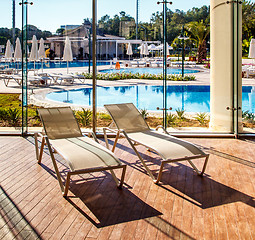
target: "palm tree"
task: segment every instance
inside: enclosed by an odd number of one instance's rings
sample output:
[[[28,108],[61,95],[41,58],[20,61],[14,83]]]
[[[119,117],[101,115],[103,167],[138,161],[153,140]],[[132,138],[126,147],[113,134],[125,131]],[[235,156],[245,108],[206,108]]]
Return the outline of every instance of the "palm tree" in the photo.
[[[202,20],[198,22],[191,22],[186,25],[186,30],[190,38],[191,39],[195,40],[197,42],[198,48],[197,54],[198,56],[198,62],[201,63],[203,62],[203,59],[206,59],[206,39],[210,31],[210,28]]]

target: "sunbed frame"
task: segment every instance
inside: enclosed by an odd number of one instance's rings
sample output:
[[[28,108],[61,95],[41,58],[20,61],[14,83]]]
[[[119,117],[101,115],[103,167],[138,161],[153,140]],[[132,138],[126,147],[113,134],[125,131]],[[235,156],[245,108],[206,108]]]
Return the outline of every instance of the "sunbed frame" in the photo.
[[[35,133],[34,138],[35,136],[35,141],[36,157],[39,165],[41,164],[44,146],[47,145],[51,158],[57,177],[63,196],[67,196],[68,191],[70,183],[70,179],[72,175],[75,175],[89,173],[109,170],[113,178],[117,185],[117,187],[121,189],[123,184],[126,170],[126,165],[122,164],[116,157],[112,156],[116,161],[116,165],[114,166],[97,167],[93,168],[79,169],[74,171],[70,170],[67,174],[65,185],[63,184],[54,154],[54,153],[58,153],[60,155],[65,159],[65,152],[62,148],[61,151],[54,147],[54,143],[52,143],[51,139],[45,134],[39,133]],[[63,108],[51,108],[47,109],[48,111],[55,110],[63,109],[70,112],[71,120],[74,121],[73,126],[77,126],[78,134],[71,132],[70,137],[73,138],[79,137],[88,138],[83,136],[76,120],[71,109],[68,107]],[[38,111],[42,120],[45,132],[47,134],[47,124],[45,124],[44,117],[40,109]],[[121,179],[119,181],[113,170],[122,169]],[[38,137],[42,137],[41,146],[39,151],[38,142]],[[98,143],[95,142],[95,146],[98,144],[103,152],[102,146]],[[106,148],[107,153],[111,153]],[[86,161],[86,156],[84,156],[84,161]],[[69,137],[68,136],[66,134],[65,138]]]
[[[149,144],[144,144],[143,142],[129,136],[128,132],[123,129],[119,129],[119,124],[114,115],[109,108],[109,106],[116,105],[120,106],[123,104],[110,104],[105,106],[106,109],[111,116],[115,125],[116,125],[117,129],[114,129],[110,127],[102,129],[104,132],[104,136],[107,148],[110,149],[107,136],[107,130],[116,134],[115,140],[111,151],[114,152],[119,138],[122,134],[126,138],[132,148],[140,160],[149,175],[152,179],[154,183],[158,184],[160,181],[164,167],[167,163],[169,163],[184,161],[188,161],[197,174],[201,176],[204,174],[208,161],[210,155],[201,151],[201,154],[197,154],[192,156],[185,156],[174,159],[166,159],[153,145]],[[160,155],[163,160],[161,162],[159,172],[156,178],[154,176],[151,171],[148,167],[138,151],[135,146],[139,144],[142,145]],[[139,118],[140,122],[144,122],[143,130],[145,130],[147,125],[148,132],[156,132],[155,130],[151,130],[143,118],[141,114],[132,103],[122,105],[127,105],[135,110],[136,109],[137,118]],[[192,160],[201,158],[205,158],[204,164],[200,172],[198,169],[192,161]],[[161,136],[169,135],[169,141],[177,139],[173,137],[162,127],[164,126],[160,126],[157,128],[162,128],[165,135]],[[180,140],[178,139],[180,142],[198,149],[195,145],[186,141]]]

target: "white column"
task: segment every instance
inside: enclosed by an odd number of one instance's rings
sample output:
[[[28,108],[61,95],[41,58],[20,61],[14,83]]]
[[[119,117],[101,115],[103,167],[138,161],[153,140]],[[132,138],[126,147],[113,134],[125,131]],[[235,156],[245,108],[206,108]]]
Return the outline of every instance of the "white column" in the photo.
[[[211,38],[210,40],[211,46],[211,73],[210,78],[211,82],[210,84],[211,88],[210,123],[210,128],[212,131],[225,132],[231,132],[234,130],[233,125],[233,110],[227,110],[227,107],[234,108],[233,99],[235,95],[234,90],[233,80],[236,73],[237,67],[233,60],[234,58],[234,50],[237,46],[233,44],[233,29],[234,25],[233,18],[233,8],[235,3],[227,3],[220,0],[211,0],[210,19],[210,24],[211,30],[210,34]],[[240,76],[236,87],[240,90],[242,84],[240,80],[242,76]],[[241,102],[241,94],[239,94],[239,102]],[[241,22],[241,18],[239,21],[239,27],[240,29]],[[241,30],[239,29],[239,33],[241,37]],[[242,43],[238,42],[239,46]],[[241,56],[239,56],[240,60]]]

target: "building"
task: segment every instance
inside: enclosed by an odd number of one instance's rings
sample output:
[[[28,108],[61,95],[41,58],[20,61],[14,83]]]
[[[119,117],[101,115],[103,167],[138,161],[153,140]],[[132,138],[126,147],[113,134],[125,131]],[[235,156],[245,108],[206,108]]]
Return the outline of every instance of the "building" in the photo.
[[[55,36],[47,38],[47,41],[51,43],[51,49],[55,51],[55,55],[60,58],[63,56],[64,46],[65,37],[68,36],[70,40],[72,45],[72,49],[74,58],[81,59],[88,59],[90,54],[89,47],[90,43],[89,38],[90,36],[92,42],[92,34],[90,34],[91,28],[91,24],[88,20],[84,20],[83,24],[73,29],[66,29],[63,36]],[[115,36],[111,35],[103,34],[98,31],[97,36],[97,60],[105,60],[112,59],[116,57],[122,59],[127,56],[125,55],[128,42],[129,43],[138,45],[142,43],[142,40],[128,40],[124,37]],[[128,35],[129,30],[128,32],[129,26],[124,33],[123,31],[123,35]],[[149,43],[160,44],[160,41],[151,41]],[[71,26],[70,24],[66,26]]]

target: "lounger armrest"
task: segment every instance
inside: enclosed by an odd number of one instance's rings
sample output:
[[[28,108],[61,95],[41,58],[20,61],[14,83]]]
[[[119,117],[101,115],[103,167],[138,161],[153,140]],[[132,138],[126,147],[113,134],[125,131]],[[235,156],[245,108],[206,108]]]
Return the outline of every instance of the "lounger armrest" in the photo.
[[[158,130],[159,128],[163,129],[164,133],[169,134],[166,130],[162,125],[158,125],[155,130]]]

